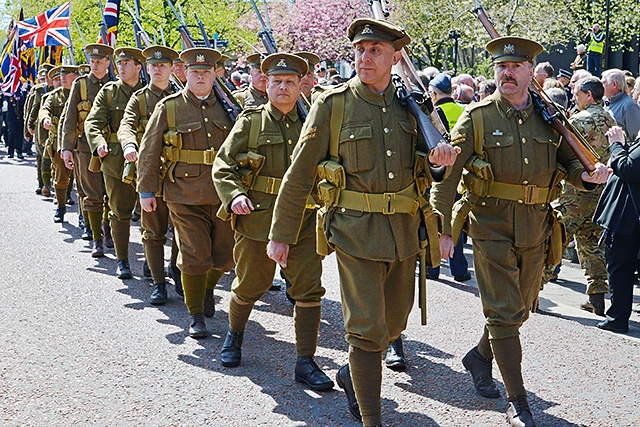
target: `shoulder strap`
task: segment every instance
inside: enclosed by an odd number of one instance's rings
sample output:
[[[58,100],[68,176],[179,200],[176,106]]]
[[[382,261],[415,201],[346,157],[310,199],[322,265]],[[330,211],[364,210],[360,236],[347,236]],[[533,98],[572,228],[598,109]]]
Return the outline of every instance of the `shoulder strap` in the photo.
[[[87,85],[86,78],[82,78],[81,80],[80,78],[80,100],[83,101],[87,101],[88,97],[87,96]]]
[[[473,108],[470,113],[472,119],[474,132],[474,150],[475,154],[479,156],[483,159],[486,159],[486,154],[483,149],[484,129],[484,123],[483,116],[481,108]]]
[[[169,98],[166,102],[167,121],[168,129],[174,131],[176,130],[175,103],[175,102],[174,98]]]
[[[339,142],[340,130],[342,126],[344,107],[344,92],[340,92],[332,96],[332,107],[330,121],[330,156],[333,161],[340,163],[339,150]]]
[[[148,112],[147,109],[147,104],[146,100],[145,91],[142,91],[137,94],[137,96],[139,103],[139,107],[140,117],[143,119],[147,119]]]
[[[107,107],[111,107],[113,99],[113,94],[112,90],[115,89],[115,85],[112,86],[107,89]]]
[[[257,152],[257,142],[262,122],[262,111],[266,111],[263,109],[260,111],[253,112],[250,114],[251,120],[251,124],[249,137],[248,146],[249,151]]]

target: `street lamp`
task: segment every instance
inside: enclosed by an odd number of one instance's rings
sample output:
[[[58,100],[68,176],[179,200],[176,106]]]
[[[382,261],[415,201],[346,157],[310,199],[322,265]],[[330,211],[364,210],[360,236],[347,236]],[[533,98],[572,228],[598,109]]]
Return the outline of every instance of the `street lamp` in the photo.
[[[453,56],[454,70],[455,75],[457,75],[458,52],[458,40],[461,36],[462,35],[454,30],[449,31],[449,38],[453,40],[454,40]]]

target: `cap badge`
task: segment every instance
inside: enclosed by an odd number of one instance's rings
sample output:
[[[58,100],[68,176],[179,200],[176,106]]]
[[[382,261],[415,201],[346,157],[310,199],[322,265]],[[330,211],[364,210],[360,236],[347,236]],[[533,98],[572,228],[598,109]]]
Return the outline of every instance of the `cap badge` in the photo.
[[[92,51],[93,54],[99,54],[99,49],[97,48],[93,48]]]
[[[204,54],[200,54],[196,55],[196,62],[200,63],[204,63],[205,62],[205,58]]]
[[[505,44],[503,50],[503,54],[507,55],[511,55],[516,53],[515,46],[512,44]]]
[[[282,67],[286,68],[287,66],[286,62],[284,58],[283,58],[275,65],[278,67]]]
[[[163,58],[162,57],[162,52],[160,51],[155,51],[154,54],[154,58],[159,59]]]
[[[361,33],[362,34],[372,34],[374,33],[369,24],[366,24]]]

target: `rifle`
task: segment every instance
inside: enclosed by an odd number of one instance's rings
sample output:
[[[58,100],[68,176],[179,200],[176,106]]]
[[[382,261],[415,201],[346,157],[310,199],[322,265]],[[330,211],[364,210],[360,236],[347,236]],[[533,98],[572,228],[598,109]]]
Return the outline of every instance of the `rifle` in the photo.
[[[134,32],[134,36],[137,48],[142,50],[146,47],[150,46],[150,41],[147,34],[142,28],[140,21],[139,0],[134,0],[135,16],[132,12],[128,4],[124,3],[128,11],[132,18],[132,24]],[[145,64],[142,64],[141,73],[141,77],[144,85],[148,84],[150,83],[150,79],[146,69]],[[143,33],[145,38],[143,46],[143,39],[142,41]]]
[[[529,93],[531,96],[534,107],[542,116],[546,123],[563,137],[587,172],[591,175],[595,170],[595,164],[601,159],[597,153],[584,137],[569,121],[563,112],[561,108],[550,99],[536,80],[532,79],[529,86]],[[500,37],[491,20],[486,13],[479,0],[476,0],[476,7],[471,12],[475,14],[489,34],[492,39]]]
[[[74,20],[75,24],[80,36],[82,43],[83,47],[87,45],[83,34],[81,28],[76,20]],[[86,63],[89,64],[90,64],[90,59],[88,54],[84,48],[82,50],[84,54]]]
[[[241,109],[231,94],[228,94],[220,87],[225,85],[220,85],[216,79],[213,83],[213,89],[215,94],[228,116],[235,122],[237,116],[241,113]],[[192,48],[196,46],[195,42],[188,29],[182,17],[175,8],[171,0],[167,0],[168,3],[180,25],[177,28],[180,34],[183,44],[183,48]],[[205,40],[205,45],[208,41],[208,36]],[[206,46],[210,48],[210,44]],[[204,26],[202,28],[204,31]]]
[[[103,44],[107,44],[107,25],[104,19],[104,10],[103,5],[101,0],[98,0],[101,16],[101,21],[99,25],[100,27],[100,36]],[[113,81],[116,79],[113,65],[113,61],[110,61],[109,70],[108,68],[109,79]]]
[[[277,46],[270,27],[265,22],[256,4],[255,0],[250,0],[263,30],[257,33],[258,37],[262,42],[268,55],[278,52]],[[308,109],[303,100],[299,97],[296,102],[298,113],[304,123],[308,114]],[[269,21],[268,14],[268,10],[265,2],[265,9],[267,12],[267,21]]]

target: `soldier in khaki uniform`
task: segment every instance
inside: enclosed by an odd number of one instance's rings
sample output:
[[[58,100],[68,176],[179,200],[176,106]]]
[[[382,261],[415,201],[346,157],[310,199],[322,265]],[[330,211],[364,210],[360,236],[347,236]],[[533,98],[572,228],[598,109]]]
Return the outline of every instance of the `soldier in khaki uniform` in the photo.
[[[61,83],[63,85],[56,89],[46,98],[39,112],[39,122],[49,133],[47,141],[48,148],[52,159],[52,167],[54,174],[54,186],[58,205],[54,217],[54,222],[59,223],[63,223],[66,212],[67,191],[70,181],[72,171],[65,166],[64,162],[59,153],[58,134],[61,116],[70,92],[71,87],[78,75],[78,66],[65,65],[60,67]]]
[[[294,54],[303,58],[307,62],[308,66],[308,72],[302,77],[301,82],[301,92],[306,103],[310,106],[312,99],[312,91],[314,87],[315,77],[315,67],[320,61],[320,57],[314,53],[305,51],[301,51],[299,52],[294,52]]]
[[[84,131],[84,123],[99,90],[110,80],[108,70],[111,63],[111,56],[114,50],[110,46],[102,44],[90,44],[85,47],[85,51],[89,58],[91,70],[89,74],[78,78],[71,88],[61,127],[62,134],[61,143],[61,155],[67,168],[74,170],[78,187],[83,194],[82,205],[83,215],[85,219],[85,233],[88,239],[92,240],[91,257],[104,257],[104,251],[102,227],[104,212],[109,210],[105,200],[106,193],[103,176],[101,171],[90,170],[89,166],[92,159],[97,160],[93,155]]]
[[[569,243],[575,234],[577,249],[581,266],[587,279],[587,289],[588,301],[580,305],[581,308],[601,316],[605,316],[605,294],[608,293],[606,260],[604,250],[597,245],[604,229],[592,222],[592,218],[604,187],[600,184],[595,190],[587,192],[582,191],[568,184],[564,188],[562,196],[552,205],[562,213],[562,221],[565,225]],[[606,163],[609,157],[609,144],[605,134],[608,129],[616,125],[616,121],[610,113],[603,108],[603,100],[604,88],[600,80],[594,77],[590,77],[579,80],[576,84],[574,90],[576,105],[578,112],[570,117],[570,121],[586,139],[596,151],[600,157],[602,162]],[[553,271],[553,266],[545,270],[545,282],[549,279]]]
[[[142,89],[134,92],[127,105],[118,132],[118,138],[122,146],[125,160],[133,164],[138,160],[139,144],[149,119],[158,101],[176,92],[170,80],[172,62],[178,55],[177,51],[164,46],[149,46],[142,53],[146,61],[147,72],[150,78],[150,83]],[[156,197],[156,210],[148,212],[143,210],[141,214],[141,224],[143,231],[142,241],[144,246],[145,258],[149,267],[154,283],[154,289],[149,301],[155,305],[165,304],[167,300],[167,294],[164,270],[164,246],[169,223],[169,211],[160,193]]]
[[[177,79],[183,88],[186,84],[186,69],[183,61],[179,56],[173,61],[172,70],[173,74]]]
[[[471,206],[467,226],[468,234],[473,240],[476,275],[486,322],[482,339],[463,359],[463,365],[471,372],[477,391],[485,397],[497,398],[500,394],[491,376],[492,358],[496,359],[506,388],[509,402],[507,418],[511,426],[535,426],[528,404],[521,371],[522,354],[519,331],[538,295],[545,257],[545,245],[551,233],[552,210],[549,203],[559,196],[562,175],[558,168],[558,162],[566,169],[567,181],[580,189],[593,188],[607,179],[608,171],[604,165],[598,163],[593,176],[589,176],[566,143],[561,143],[558,134],[547,125],[539,112],[535,110],[527,89],[533,75],[533,60],[544,49],[537,42],[517,37],[505,37],[492,40],[486,47],[493,59],[497,92],[468,108],[460,117],[452,131],[452,144],[461,149],[450,175],[432,188],[431,197],[434,207],[444,214],[444,230],[439,242],[443,258],[453,253],[452,226],[452,205],[464,166],[468,169],[464,180],[467,190],[456,206],[453,226],[459,226],[457,213],[464,211],[465,206]],[[494,180],[482,180],[490,175]]]
[[[216,214],[221,207],[221,203],[213,185],[211,171],[215,154],[229,133],[233,123],[211,89],[216,76],[214,66],[221,56],[217,50],[193,48],[183,51],[180,55],[187,67],[187,86],[181,91],[165,98],[158,103],[150,119],[141,142],[138,164],[138,187],[142,209],[148,212],[157,209],[156,192],[161,181],[163,198],[167,204],[179,248],[178,265],[180,269],[185,300],[191,319],[189,333],[192,338],[202,338],[208,335],[204,319],[204,300],[208,288],[212,291],[221,276],[233,267],[233,233],[229,223],[217,218]]]
[[[261,54],[256,53],[248,56],[246,59],[250,67],[250,71],[251,81],[249,86],[243,89],[240,89],[232,93],[242,108],[252,107],[266,104],[268,101],[266,90],[267,78],[261,70],[261,60],[266,56]]]
[[[276,201],[267,251],[268,255],[282,266],[286,266],[290,245],[299,244],[303,237],[299,231],[305,217],[307,199],[316,182],[316,171],[326,178],[318,184],[319,193],[326,206],[322,222],[324,240],[336,250],[347,341],[349,345],[349,364],[339,370],[336,379],[347,395],[350,412],[368,426],[381,425],[382,353],[405,329],[414,298],[416,257],[420,250],[418,231],[423,213],[437,222],[436,214],[420,199],[431,179],[431,169],[428,164],[453,164],[455,150],[448,144],[440,144],[429,157],[415,153],[419,137],[415,120],[402,106],[391,83],[391,67],[401,59],[401,49],[411,40],[404,30],[382,21],[359,19],[350,24],[348,35],[355,48],[357,76],[320,96],[313,105],[306,120]],[[432,239],[437,246],[437,224]],[[445,172],[440,167],[436,176]],[[433,221],[429,221],[429,228],[433,230]]]
[[[109,220],[118,262],[116,276],[121,279],[127,279],[132,278],[128,257],[130,223],[137,198],[135,188],[132,183],[126,183],[122,181],[124,166],[124,159],[122,147],[117,137],[117,132],[127,103],[134,92],[143,86],[139,77],[144,58],[140,49],[127,47],[120,47],[113,52],[118,66],[119,76],[118,80],[105,84],[96,96],[90,112],[85,121],[85,132],[91,151],[101,157],[102,164],[101,168],[104,178],[106,191],[109,201]]]
[[[275,262],[267,257],[266,250],[275,199],[284,174],[290,163],[290,157],[303,125],[296,108],[296,102],[300,95],[300,80],[308,70],[307,63],[300,57],[285,53],[276,53],[266,57],[262,63],[262,71],[268,77],[267,90],[270,101],[263,106],[245,109],[216,156],[213,169],[214,184],[227,214],[231,214],[235,235],[234,258],[236,262],[236,278],[233,283],[229,309],[229,330],[221,351],[222,366],[233,367],[240,365],[243,333],[254,304],[270,288],[276,268]],[[288,291],[296,303],[294,310],[294,324],[296,335],[297,359],[294,378],[315,390],[327,390],[333,388],[333,383],[316,364],[313,358],[316,350],[321,311],[321,299],[325,292],[321,284],[322,258],[316,252],[315,226],[316,216],[315,203],[311,202],[305,211],[298,243],[291,246],[287,267],[283,269],[293,284]],[[243,162],[256,157],[262,166],[257,168]],[[250,172],[248,177],[242,171]]]

